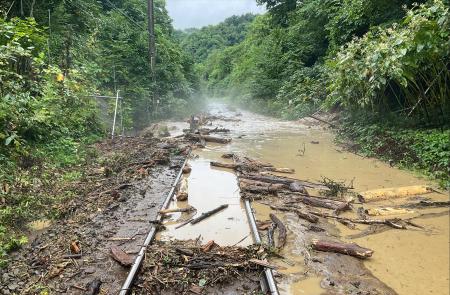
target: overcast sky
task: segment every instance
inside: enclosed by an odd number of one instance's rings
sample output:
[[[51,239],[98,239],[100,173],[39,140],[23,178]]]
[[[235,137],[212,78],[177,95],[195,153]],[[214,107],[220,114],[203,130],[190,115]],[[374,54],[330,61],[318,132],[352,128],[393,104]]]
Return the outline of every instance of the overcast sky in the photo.
[[[194,27],[200,27],[211,24],[216,24],[233,15],[241,15],[249,12],[256,13],[260,13],[264,11],[264,7],[257,6],[255,0],[167,0],[167,7],[174,22],[174,27],[177,29],[182,29]]]

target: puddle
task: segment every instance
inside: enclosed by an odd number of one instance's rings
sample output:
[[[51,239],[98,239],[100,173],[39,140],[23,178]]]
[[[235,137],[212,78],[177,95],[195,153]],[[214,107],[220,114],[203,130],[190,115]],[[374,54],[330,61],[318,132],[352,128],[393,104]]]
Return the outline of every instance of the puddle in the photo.
[[[352,180],[356,192],[387,187],[430,184],[428,180],[416,176],[412,173],[395,168],[377,160],[365,158],[343,151],[333,143],[333,135],[327,131],[317,128],[313,128],[294,122],[285,122],[243,111],[240,122],[214,122],[214,126],[222,127],[231,129],[232,143],[227,145],[210,145],[202,151],[197,151],[199,158],[191,161],[192,172],[189,178],[189,204],[197,208],[199,214],[223,204],[230,204],[228,209],[195,226],[188,225],[180,229],[175,229],[176,224],[169,224],[181,216],[174,216],[167,226],[168,230],[162,233],[162,238],[191,239],[201,235],[204,241],[213,240],[220,244],[226,245],[233,244],[249,234],[249,228],[242,203],[240,202],[236,178],[232,171],[213,169],[209,168],[209,161],[218,159],[225,152],[241,153],[264,162],[268,162],[277,167],[287,167],[297,169],[293,177],[305,180],[316,181],[326,177],[335,180]],[[418,224],[433,229],[432,234],[421,231],[409,230],[405,231],[391,230],[356,240],[351,240],[375,250],[373,258],[364,263],[375,275],[399,294],[448,294],[449,286],[449,215],[439,217],[416,220]],[[304,259],[295,247],[301,234],[288,231],[291,240],[281,254],[295,265],[285,265],[285,279],[280,282],[281,293],[294,295],[305,294],[320,294],[325,291],[320,288],[320,278],[312,278],[304,279]],[[269,207],[254,202],[257,220],[266,220],[271,211]],[[227,116],[233,115],[220,105],[214,105],[215,113]],[[448,200],[448,195],[430,194],[425,196],[437,200]],[[343,236],[357,232],[348,229],[339,224],[338,228]],[[383,206],[389,206],[405,200],[383,201]],[[289,231],[289,222],[295,222],[278,212],[286,223]],[[247,238],[241,245],[250,244],[252,239]],[[185,206],[187,204],[172,204],[172,207]]]
[[[199,158],[188,161],[193,170],[188,177],[188,192],[189,198],[187,202],[176,202],[172,203],[170,208],[182,208],[188,205],[192,206],[197,209],[197,213],[195,217],[220,206],[227,203],[229,207],[222,211],[195,225],[189,224],[180,228],[176,228],[180,223],[178,220],[183,217],[181,213],[172,215],[170,219],[165,220],[166,231],[162,232],[161,239],[179,239],[183,240],[194,239],[200,235],[204,243],[213,240],[221,246],[234,245],[247,236],[248,237],[238,245],[244,246],[252,244],[252,238],[249,236],[250,230],[243,204],[241,201],[236,176],[232,171],[212,168],[210,166],[210,161],[219,158],[221,154],[210,151],[196,152]]]
[[[310,277],[312,278],[307,278],[305,279],[292,284],[290,287],[289,291],[287,294],[291,295],[295,294],[316,295],[320,295],[326,293],[323,291],[325,290],[320,287],[320,284],[322,280],[322,278],[316,277]]]

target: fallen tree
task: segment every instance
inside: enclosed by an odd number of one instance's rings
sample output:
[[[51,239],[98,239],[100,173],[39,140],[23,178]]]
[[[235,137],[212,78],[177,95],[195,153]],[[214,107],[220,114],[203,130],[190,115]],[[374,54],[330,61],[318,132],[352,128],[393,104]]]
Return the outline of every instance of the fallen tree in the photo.
[[[328,241],[321,241],[314,238],[311,243],[312,248],[319,251],[330,252],[338,253],[348,255],[359,258],[364,259],[371,257],[374,252],[373,250],[361,247],[358,245],[353,243],[349,244],[345,243]]]

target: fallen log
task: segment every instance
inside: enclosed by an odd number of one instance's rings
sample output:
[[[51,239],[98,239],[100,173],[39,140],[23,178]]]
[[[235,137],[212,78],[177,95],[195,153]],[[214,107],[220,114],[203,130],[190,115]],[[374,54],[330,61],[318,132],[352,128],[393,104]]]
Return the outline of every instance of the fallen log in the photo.
[[[118,247],[113,246],[110,250],[111,256],[112,258],[120,264],[125,267],[130,267],[134,262],[134,258],[130,255],[126,253],[121,249]]]
[[[361,247],[358,245],[353,243],[349,244],[345,243],[328,241],[322,241],[315,239],[313,239],[311,244],[313,249],[320,251],[338,253],[348,255],[362,259],[370,258],[374,252],[373,250]]]
[[[295,173],[295,169],[289,168],[282,168],[268,167],[264,167],[264,170],[272,172],[283,173],[289,174],[293,174]]]
[[[268,243],[269,247],[274,247],[275,245],[273,237],[274,237],[274,233],[275,227],[273,223],[272,223],[267,230]]]
[[[200,134],[208,135],[212,133],[229,133],[230,131],[230,129],[223,128],[219,128],[217,127],[213,129],[205,128],[203,128],[199,129]]]
[[[285,226],[277,216],[271,213],[270,215],[269,215],[271,219],[277,227],[279,231],[278,239],[278,243],[277,248],[280,249],[285,246],[287,235],[287,231]]]
[[[296,213],[298,216],[298,217],[306,220],[312,223],[316,223],[320,220],[319,219],[318,217],[314,215],[297,208],[290,207],[274,206],[270,206],[270,208],[275,210],[292,212]]]
[[[255,174],[247,173],[249,174],[245,174],[241,175],[241,178],[244,178],[263,182],[276,183],[284,184],[286,185],[290,185],[295,182],[305,187],[313,188],[323,190],[328,190],[328,187],[327,187],[322,184],[315,183],[307,181],[302,181],[302,180],[285,177],[273,175],[271,174]]]
[[[439,207],[449,207],[450,205],[450,201],[421,201],[417,203],[414,203],[406,204],[399,206],[402,208],[420,208]]]
[[[219,206],[219,207],[207,212],[200,214],[202,215],[197,218],[195,218],[189,223],[193,224],[196,224],[209,217],[227,208],[228,208],[228,204],[226,204]]]
[[[343,221],[349,223],[349,222],[353,223],[370,225],[377,224],[383,224],[392,227],[396,229],[406,229],[406,226],[403,224],[410,224],[409,221],[403,220],[399,218],[381,220],[365,219],[354,219],[336,216],[337,215],[332,215],[316,212],[310,212],[311,214],[322,217],[327,218],[335,219],[339,221]]]
[[[337,201],[324,198],[315,197],[309,196],[299,196],[296,201],[292,202],[287,202],[287,204],[294,204],[299,202],[299,201],[307,205],[329,209],[341,212],[345,211],[350,209],[350,204],[345,202]]]
[[[191,206],[190,206],[186,208],[177,208],[161,210],[159,212],[160,214],[164,214],[177,213],[190,212],[195,211],[195,208]]]
[[[382,208],[370,208],[365,210],[365,213],[370,216],[381,216],[394,215],[409,214],[414,213],[414,211],[406,209],[399,209],[388,207],[384,207]]]
[[[231,163],[226,163],[211,161],[210,164],[211,166],[216,167],[231,169],[236,170],[240,167],[240,165]]]
[[[367,191],[359,193],[360,198],[364,201],[367,202],[384,200],[396,198],[403,198],[408,196],[424,194],[429,193],[434,191],[433,189],[427,186],[421,185],[412,186],[393,188],[386,188]]]
[[[190,139],[198,140],[199,141],[203,140],[207,142],[211,142],[218,143],[226,144],[231,142],[231,140],[230,138],[212,137],[214,136],[205,135],[201,135],[189,133],[187,136]]]
[[[284,185],[280,184],[270,184],[266,186],[261,186],[245,184],[246,183],[240,183],[240,190],[248,192],[258,194],[275,194],[280,191],[284,190]]]

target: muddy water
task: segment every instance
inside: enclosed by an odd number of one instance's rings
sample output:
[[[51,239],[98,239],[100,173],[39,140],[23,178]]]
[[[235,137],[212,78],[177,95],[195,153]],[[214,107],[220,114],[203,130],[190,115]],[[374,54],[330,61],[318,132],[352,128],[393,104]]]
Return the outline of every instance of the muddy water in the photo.
[[[208,160],[215,160],[224,152],[240,153],[280,167],[296,168],[295,177],[306,180],[316,181],[324,177],[336,180],[352,180],[356,191],[372,189],[420,184],[430,184],[427,180],[372,159],[365,158],[343,151],[333,143],[333,135],[325,130],[294,122],[284,122],[242,111],[241,122],[213,122],[218,126],[231,129],[232,144],[226,145],[208,146],[205,150],[195,152],[199,157],[191,162],[193,170],[189,178],[189,204],[197,208],[199,214],[225,203],[230,204],[229,208],[197,226],[188,225],[180,229],[175,229],[177,219],[184,216],[175,216],[167,222],[168,231],[163,233],[163,238],[195,238],[200,234],[204,240],[212,240],[224,244],[234,244],[250,232],[240,200],[235,176],[230,171],[211,169]],[[372,273],[400,294],[449,294],[449,216],[448,214],[436,217],[416,219],[415,222],[427,228],[427,231],[412,230],[404,231],[392,230],[352,241],[375,250],[374,258],[364,263]],[[299,234],[290,232],[287,245],[281,254],[288,258],[283,271],[279,271],[285,275],[279,284],[281,294],[320,294],[324,292],[320,287],[321,278],[305,270],[302,254],[297,249],[295,236]],[[258,220],[266,220],[271,211],[267,206],[254,204]],[[218,114],[232,117],[235,113],[227,111],[223,106],[215,105],[212,109]],[[341,225],[336,225],[344,237],[359,232],[350,230]],[[448,200],[448,195],[430,194],[426,196],[438,200]],[[444,209],[433,209],[420,212],[449,212]],[[385,206],[396,205],[392,201],[386,201],[379,203]],[[293,219],[277,213],[289,224]],[[251,243],[249,237],[241,245]],[[172,204],[172,206],[184,206],[187,204]],[[358,230],[365,229],[359,225]],[[370,206],[380,205],[376,203]]]

